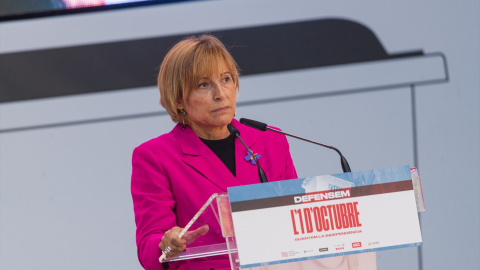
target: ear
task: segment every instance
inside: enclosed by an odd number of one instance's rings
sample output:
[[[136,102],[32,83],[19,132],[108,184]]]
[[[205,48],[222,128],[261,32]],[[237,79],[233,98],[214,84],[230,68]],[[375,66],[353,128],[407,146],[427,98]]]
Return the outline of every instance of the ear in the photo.
[[[177,103],[177,110],[183,109],[184,108],[183,101],[184,100],[178,100]]]

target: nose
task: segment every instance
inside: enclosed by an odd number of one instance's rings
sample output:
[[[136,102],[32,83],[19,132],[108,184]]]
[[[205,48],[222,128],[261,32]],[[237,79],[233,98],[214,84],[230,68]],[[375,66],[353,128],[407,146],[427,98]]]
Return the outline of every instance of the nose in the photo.
[[[217,82],[212,85],[213,89],[213,98],[216,100],[221,100],[226,98],[226,95],[227,87],[223,86],[221,83]]]

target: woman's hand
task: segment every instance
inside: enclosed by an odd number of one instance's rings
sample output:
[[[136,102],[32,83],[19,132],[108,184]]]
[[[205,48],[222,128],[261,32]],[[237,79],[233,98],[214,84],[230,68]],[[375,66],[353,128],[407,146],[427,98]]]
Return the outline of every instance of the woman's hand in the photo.
[[[208,232],[209,228],[207,224],[193,231],[187,231],[180,239],[179,235],[183,228],[175,227],[167,231],[162,238],[161,242],[159,246],[163,254],[165,254],[167,258],[173,257],[177,255],[185,250],[187,245],[193,242],[200,236],[204,235]]]

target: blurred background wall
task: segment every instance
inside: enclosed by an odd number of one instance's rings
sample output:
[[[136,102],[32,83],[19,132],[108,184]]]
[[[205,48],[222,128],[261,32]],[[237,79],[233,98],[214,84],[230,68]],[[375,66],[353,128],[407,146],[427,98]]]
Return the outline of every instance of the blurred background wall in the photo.
[[[420,169],[427,211],[420,214],[424,246],[377,252],[378,268],[395,270],[474,269],[479,265],[480,217],[480,4],[477,0],[449,1],[318,1],[214,0],[175,3],[98,12],[0,22],[0,269],[141,269],[136,257],[135,228],[130,192],[131,154],[134,147],[147,140],[171,130],[174,125],[160,104],[154,80],[163,56],[170,46],[187,35],[213,32],[230,47],[242,70],[236,118],[246,117],[265,122],[289,132],[338,147],[347,158],[353,171],[409,164]],[[341,172],[339,158],[334,152],[289,139],[292,155],[300,177]]]

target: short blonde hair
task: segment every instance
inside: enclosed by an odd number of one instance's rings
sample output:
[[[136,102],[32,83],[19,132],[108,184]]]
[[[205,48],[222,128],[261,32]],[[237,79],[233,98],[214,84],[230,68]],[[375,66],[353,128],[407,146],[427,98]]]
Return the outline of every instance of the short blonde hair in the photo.
[[[158,76],[157,82],[160,93],[160,103],[167,111],[171,117],[173,122],[177,122],[181,121],[181,113],[177,108],[178,102],[187,100],[192,90],[196,88],[200,79],[206,75],[210,76],[217,71],[220,64],[224,64],[230,73],[238,91],[239,89],[239,83],[238,78],[239,74],[237,65],[233,58],[220,40],[213,36],[209,35],[203,35],[198,37],[190,37],[177,43],[167,54],[162,62]]]

